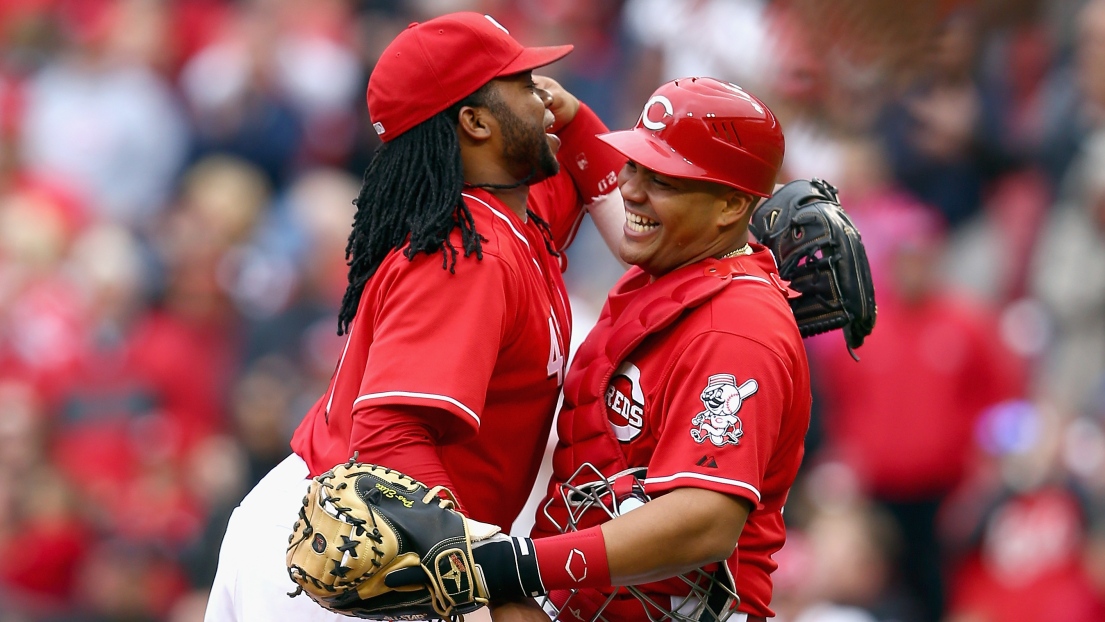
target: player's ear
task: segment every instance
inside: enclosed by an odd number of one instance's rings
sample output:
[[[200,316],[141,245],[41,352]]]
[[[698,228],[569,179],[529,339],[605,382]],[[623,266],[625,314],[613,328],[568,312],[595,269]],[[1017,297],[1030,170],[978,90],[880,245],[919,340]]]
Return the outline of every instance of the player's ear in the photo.
[[[466,137],[475,142],[482,142],[488,140],[492,134],[492,126],[496,121],[488,108],[480,106],[462,106],[459,112],[458,119],[458,129],[462,137]]]
[[[754,197],[744,192],[734,189],[722,196],[725,202],[719,214],[719,226],[724,227],[728,227],[740,223],[747,224],[755,203]]]

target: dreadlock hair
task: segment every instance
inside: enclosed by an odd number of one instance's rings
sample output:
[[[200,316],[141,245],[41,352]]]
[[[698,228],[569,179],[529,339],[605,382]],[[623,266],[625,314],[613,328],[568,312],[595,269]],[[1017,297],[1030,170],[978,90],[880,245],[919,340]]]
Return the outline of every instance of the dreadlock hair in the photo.
[[[470,211],[461,195],[464,184],[459,142],[456,129],[460,109],[465,106],[486,106],[495,97],[490,82],[466,98],[379,147],[365,172],[362,188],[354,204],[358,207],[346,250],[346,259],[349,266],[348,282],[339,313],[338,335],[346,334],[357,310],[365,284],[373,276],[388,253],[410,242],[403,254],[412,261],[416,254],[442,252],[442,268],[454,272],[459,251],[449,238],[452,231],[459,228],[464,256],[476,255],[482,261],[482,237],[477,231]]]
[[[540,231],[547,250],[552,256],[560,258],[561,254],[555,248],[553,240],[553,234],[550,225],[532,210],[527,209],[528,218],[532,219]]]
[[[553,234],[550,225],[531,209],[527,208],[526,212],[528,218],[533,220],[541,234],[546,248],[549,253],[556,257],[561,257],[560,253],[556,250],[553,239]],[[529,183],[532,179],[536,171],[531,171],[531,173],[524,178],[512,184],[494,184],[490,183],[478,184],[471,184],[465,183],[465,187],[470,187],[486,189],[491,191],[512,189]],[[494,114],[495,108],[494,104],[491,107]]]

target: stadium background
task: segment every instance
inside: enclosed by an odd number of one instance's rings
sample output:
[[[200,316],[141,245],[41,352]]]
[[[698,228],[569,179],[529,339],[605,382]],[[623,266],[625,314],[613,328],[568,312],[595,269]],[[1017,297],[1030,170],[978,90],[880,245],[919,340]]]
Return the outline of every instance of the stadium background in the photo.
[[[648,94],[664,79],[706,74],[735,82],[762,96],[782,118],[787,138],[785,178],[820,176],[835,183],[866,239],[878,287],[880,322],[855,365],[837,335],[808,341],[817,389],[807,460],[786,511],[791,534],[776,577],[777,620],[795,622],[945,622],[1098,621],[1105,619],[1105,0],[990,0],[898,3],[863,0],[0,0],[0,621],[199,621],[227,516],[247,489],[286,454],[290,432],[323,389],[337,357],[336,308],[344,287],[343,252],[361,174],[376,145],[362,98],[368,74],[383,45],[411,21],[462,8],[490,12],[526,44],[574,42],[576,52],[548,70],[616,128],[631,126]],[[569,279],[581,339],[620,269],[586,226],[570,253]]]

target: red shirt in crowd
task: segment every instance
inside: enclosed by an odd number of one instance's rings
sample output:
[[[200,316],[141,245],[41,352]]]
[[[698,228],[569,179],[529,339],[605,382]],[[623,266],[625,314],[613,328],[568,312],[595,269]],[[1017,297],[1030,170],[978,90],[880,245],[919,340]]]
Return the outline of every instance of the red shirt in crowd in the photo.
[[[814,351],[828,443],[856,472],[867,489],[884,498],[904,501],[942,495],[959,482],[971,454],[972,438],[978,415],[987,407],[1019,394],[1021,371],[1013,355],[1001,344],[996,329],[997,318],[950,294],[934,294],[920,304],[909,306],[884,295],[879,301],[878,326],[859,351],[861,361],[855,364],[837,338],[822,339]]]

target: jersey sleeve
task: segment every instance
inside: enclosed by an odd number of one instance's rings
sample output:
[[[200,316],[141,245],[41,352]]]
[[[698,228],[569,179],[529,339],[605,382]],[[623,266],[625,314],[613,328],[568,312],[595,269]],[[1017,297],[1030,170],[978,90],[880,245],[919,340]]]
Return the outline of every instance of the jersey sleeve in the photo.
[[[575,118],[557,133],[563,144],[556,155],[561,167],[560,173],[531,188],[531,200],[541,217],[550,223],[557,251],[565,250],[572,242],[584,215],[586,206],[617,188],[617,173],[625,162],[624,157],[596,137],[609,130],[594,112],[582,103]]]
[[[659,437],[647,471],[646,490],[652,495],[683,487],[704,488],[748,499],[755,507],[760,504],[762,485],[768,464],[779,439],[783,414],[792,399],[793,388],[786,365],[773,351],[752,339],[727,333],[709,332],[696,337],[676,359],[661,399],[661,408],[649,415],[660,420],[651,422]]]
[[[437,422],[430,420],[442,443],[458,442],[478,431],[488,387],[501,344],[510,336],[516,293],[519,289],[512,271],[499,257],[485,252],[483,259],[458,257],[454,273],[442,268],[442,254],[417,255],[412,263],[401,258],[395,274],[389,275],[379,299],[366,307],[373,310],[374,339],[368,357],[358,396],[354,403],[354,418],[366,408],[384,405],[402,405],[426,408],[455,417]]]
[[[443,486],[455,493],[457,489],[450,477],[438,452],[439,433],[434,433],[441,417],[434,417],[437,411],[389,405],[374,405],[361,410],[360,415],[355,419],[351,436],[356,441],[350,449],[350,455],[358,454],[358,460],[395,469],[429,486]],[[458,503],[458,511],[465,513],[461,506],[460,499],[455,499]]]

